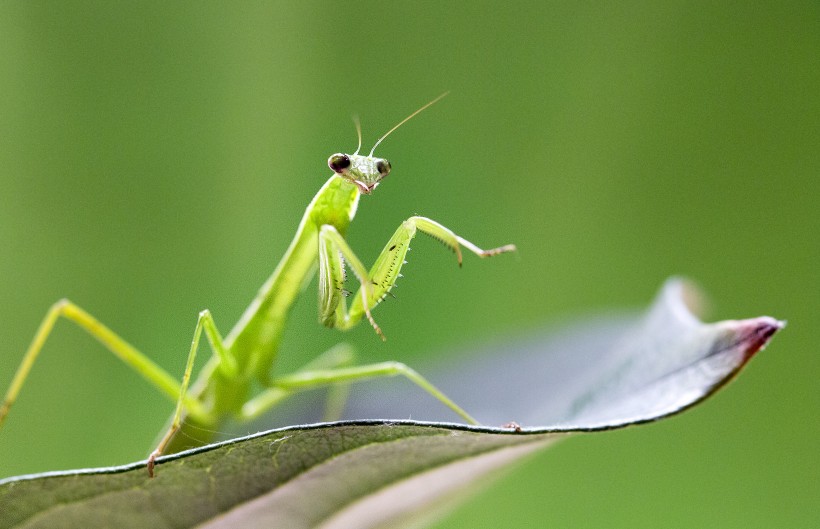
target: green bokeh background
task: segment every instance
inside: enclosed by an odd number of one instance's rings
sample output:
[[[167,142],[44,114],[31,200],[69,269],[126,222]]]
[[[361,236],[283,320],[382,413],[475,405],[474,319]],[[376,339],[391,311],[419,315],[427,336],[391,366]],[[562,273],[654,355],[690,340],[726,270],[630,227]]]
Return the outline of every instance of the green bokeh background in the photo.
[[[645,306],[667,275],[682,274],[696,279],[712,297],[711,319],[774,315],[790,325],[729,389],[691,413],[651,426],[573,439],[530,459],[442,521],[439,527],[516,527],[533,520],[551,527],[817,527],[820,523],[818,354],[813,338],[818,322],[820,245],[820,8],[818,2],[619,2],[615,3],[379,2],[40,2],[3,1],[0,8],[0,384],[4,389],[47,306],[64,295],[81,304],[174,373],[181,373],[198,309],[210,308],[226,333],[284,251],[306,204],[328,175],[326,156],[356,147],[350,114],[361,114],[366,146],[406,114],[447,89],[453,94],[392,136],[378,151],[393,162],[394,172],[372,197],[364,197],[349,240],[369,264],[400,221],[413,213],[433,217],[483,246],[517,242],[519,257],[466,261],[463,270],[434,241],[418,240],[395,302],[375,313],[390,340],[382,345],[364,325],[346,335],[367,360],[401,359],[414,364],[489,340],[508,340],[596,308]],[[144,457],[171,409],[170,404],[78,330],[61,323],[0,437],[0,475],[125,463]],[[313,290],[297,304],[286,338],[283,370],[336,342],[340,334],[317,327]]]

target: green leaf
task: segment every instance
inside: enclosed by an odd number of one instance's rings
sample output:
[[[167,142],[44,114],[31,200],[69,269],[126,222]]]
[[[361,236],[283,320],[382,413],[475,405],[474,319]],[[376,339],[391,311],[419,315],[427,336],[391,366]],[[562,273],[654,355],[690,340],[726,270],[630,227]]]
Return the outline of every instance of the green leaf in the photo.
[[[468,490],[528,454],[571,432],[611,429],[673,415],[705,399],[734,376],[784,324],[768,317],[703,324],[692,315],[686,304],[694,292],[682,281],[670,280],[649,312],[638,318],[605,318],[577,325],[550,338],[539,338],[522,345],[497,347],[465,367],[444,374],[438,383],[482,420],[499,427],[472,427],[452,423],[397,420],[360,420],[287,427],[161,458],[155,479],[148,479],[144,461],[121,467],[24,476],[0,481],[0,528],[111,527],[127,528],[232,527],[394,527],[411,519],[416,524],[435,515]],[[351,417],[372,412],[373,401],[380,405],[371,417],[407,417],[407,405],[415,415],[433,419],[440,411],[413,391],[392,387],[390,393],[358,392],[351,405]],[[499,426],[513,419],[522,424],[521,430]]]

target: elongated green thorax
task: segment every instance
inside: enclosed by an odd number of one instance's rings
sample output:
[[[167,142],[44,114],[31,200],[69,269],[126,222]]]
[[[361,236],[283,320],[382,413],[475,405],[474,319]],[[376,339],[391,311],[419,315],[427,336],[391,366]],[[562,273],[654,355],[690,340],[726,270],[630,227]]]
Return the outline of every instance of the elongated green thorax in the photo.
[[[318,232],[322,225],[331,224],[343,235],[355,215],[360,195],[359,188],[335,173],[316,194],[306,209],[295,236],[278,266],[263,285],[254,299],[225,339],[224,345],[236,359],[240,376],[228,380],[219,374],[218,359],[213,356],[191,388],[191,395],[205,404],[215,419],[237,413],[248,399],[251,389],[251,381],[255,378],[263,385],[268,385],[271,370],[277,354],[288,313],[297,297],[312,278],[317,268],[318,244]],[[193,418],[184,416],[180,430],[167,446],[167,452],[171,453],[210,442],[215,431],[213,425],[198,424]]]
[[[249,376],[254,376],[262,383],[266,383],[275,358],[288,313],[298,295],[311,279],[316,269],[318,249],[318,231],[321,226],[327,224],[334,226],[340,233],[345,234],[350,223],[355,214],[360,196],[358,187],[338,175],[333,175],[316,194],[306,209],[295,236],[284,257],[225,340],[226,345],[236,357],[241,372]]]

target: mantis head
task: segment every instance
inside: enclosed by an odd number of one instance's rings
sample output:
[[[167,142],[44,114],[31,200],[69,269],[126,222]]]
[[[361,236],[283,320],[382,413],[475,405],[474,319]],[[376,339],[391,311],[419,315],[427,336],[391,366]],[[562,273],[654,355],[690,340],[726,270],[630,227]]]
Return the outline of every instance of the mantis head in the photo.
[[[350,155],[341,153],[338,153],[331,156],[328,160],[328,165],[335,173],[351,183],[355,184],[363,194],[370,194],[379,183],[383,179],[388,175],[391,169],[390,162],[385,159],[355,154]]]
[[[329,167],[338,175],[356,186],[364,194],[371,194],[373,190],[391,171],[391,163],[387,159],[372,157],[376,147],[391,133],[415,116],[447,95],[450,92],[446,92],[415,111],[392,128],[377,141],[367,156],[358,155],[361,145],[361,129],[358,119],[354,118],[359,140],[359,146],[354,154],[336,153],[329,157],[328,162]]]

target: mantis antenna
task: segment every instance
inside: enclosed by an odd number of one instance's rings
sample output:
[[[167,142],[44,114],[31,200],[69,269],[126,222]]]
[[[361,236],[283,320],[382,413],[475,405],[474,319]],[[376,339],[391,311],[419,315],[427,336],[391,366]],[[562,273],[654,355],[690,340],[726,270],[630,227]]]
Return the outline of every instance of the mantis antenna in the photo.
[[[392,128],[381,137],[375,144],[371,150],[368,156],[371,158],[376,148],[384,139],[401,126],[424,110],[428,108],[449,94],[449,91],[442,94],[426,104],[408,116]]]
[[[353,155],[358,155],[361,148],[362,142],[362,132],[360,120],[358,115],[354,114],[352,118],[357,132],[358,142],[357,148]]]

